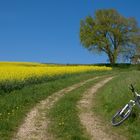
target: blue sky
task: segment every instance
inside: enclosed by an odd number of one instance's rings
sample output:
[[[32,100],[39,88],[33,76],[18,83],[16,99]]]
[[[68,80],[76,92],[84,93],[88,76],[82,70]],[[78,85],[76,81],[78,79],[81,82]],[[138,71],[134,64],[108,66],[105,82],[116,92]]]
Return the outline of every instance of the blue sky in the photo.
[[[85,49],[81,46],[79,36],[80,20],[84,18],[88,15],[94,15],[95,11],[102,8],[114,8],[118,10],[122,14],[127,17],[135,17],[140,24],[140,16],[139,11],[140,0],[2,0],[0,2],[0,61],[28,61],[35,62],[58,63],[83,63],[87,64],[92,63],[103,63],[107,62],[107,58],[105,54],[94,54]]]

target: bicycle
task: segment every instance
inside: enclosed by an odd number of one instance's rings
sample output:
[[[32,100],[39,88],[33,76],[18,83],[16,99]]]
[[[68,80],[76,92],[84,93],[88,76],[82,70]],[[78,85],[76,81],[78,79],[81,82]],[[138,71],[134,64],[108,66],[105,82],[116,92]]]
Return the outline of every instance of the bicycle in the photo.
[[[130,100],[129,103],[126,104],[123,108],[118,111],[117,112],[112,118],[112,121],[111,122],[113,126],[118,126],[124,122],[130,115],[132,111],[132,108],[136,105],[138,105],[139,109],[140,107],[140,94],[138,94],[135,90],[133,85],[131,83],[130,87],[129,87],[132,92],[134,96],[134,100]]]

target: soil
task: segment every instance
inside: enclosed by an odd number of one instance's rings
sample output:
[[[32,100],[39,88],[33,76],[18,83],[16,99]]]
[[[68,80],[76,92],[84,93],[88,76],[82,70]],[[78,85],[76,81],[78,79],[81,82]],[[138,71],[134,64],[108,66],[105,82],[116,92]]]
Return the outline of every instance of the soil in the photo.
[[[55,140],[54,136],[52,135],[48,132],[48,128],[50,121],[46,114],[61,97],[73,90],[81,86],[82,86],[88,82],[92,81],[99,78],[100,77],[95,77],[71,86],[54,93],[46,99],[37,104],[27,115],[23,123],[19,128],[17,133],[13,139],[14,140]],[[114,77],[110,77],[101,81],[96,84],[91,88],[86,91],[84,95],[78,103],[77,106],[79,110],[79,116],[81,123],[85,129],[88,134],[90,135],[91,139],[92,140],[125,140],[127,139],[122,136],[117,134],[112,133],[111,134],[109,130],[110,128],[109,126],[105,126],[99,117],[98,117],[94,114],[92,110],[93,104],[93,99],[94,95],[98,89],[105,85],[108,81],[109,81]]]
[[[13,139],[14,140],[54,140],[53,136],[50,134],[49,134],[47,130],[48,128],[49,122],[50,124],[49,118],[45,117],[50,108],[51,109],[55,102],[56,103],[64,94],[68,93],[73,90],[87,83],[88,82],[92,81],[96,79],[98,79],[98,77],[94,77],[94,78],[89,79],[83,82],[81,82],[77,84],[71,86],[61,90],[53,94],[46,99],[37,104],[27,115],[23,123],[19,128],[18,132],[17,133]]]
[[[110,127],[112,126],[108,125],[108,126],[103,123],[101,119],[99,119],[95,113],[92,110],[94,103],[93,104],[94,99],[94,95],[98,89],[105,85],[106,83],[110,81],[113,77],[110,77],[103,80],[94,85],[92,88],[88,89],[82,98],[78,103],[77,106],[79,110],[79,116],[81,123],[92,140],[126,140],[126,138],[118,134],[110,132]],[[110,125],[110,122],[109,123]]]

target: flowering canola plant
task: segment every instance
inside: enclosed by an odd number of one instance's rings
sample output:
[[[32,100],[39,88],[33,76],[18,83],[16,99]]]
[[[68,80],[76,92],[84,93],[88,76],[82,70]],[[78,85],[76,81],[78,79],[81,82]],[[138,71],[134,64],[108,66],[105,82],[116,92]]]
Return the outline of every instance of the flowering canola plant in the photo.
[[[42,76],[52,77],[54,76],[68,74],[77,73],[89,71],[99,71],[108,70],[112,70],[112,68],[104,66],[90,66],[82,65],[72,66],[68,66],[50,65],[45,64],[31,63],[17,63],[19,62],[14,63],[10,63],[0,62],[0,81],[2,81],[9,80],[7,81],[14,80],[23,81],[29,78],[36,77],[44,77]]]

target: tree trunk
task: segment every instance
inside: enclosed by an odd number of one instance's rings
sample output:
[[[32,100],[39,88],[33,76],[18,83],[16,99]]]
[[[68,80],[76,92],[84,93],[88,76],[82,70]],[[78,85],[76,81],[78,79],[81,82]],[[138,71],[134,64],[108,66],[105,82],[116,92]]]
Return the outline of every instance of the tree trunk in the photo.
[[[109,54],[108,53],[109,60],[111,65],[115,65],[116,61],[115,57],[113,55]]]

